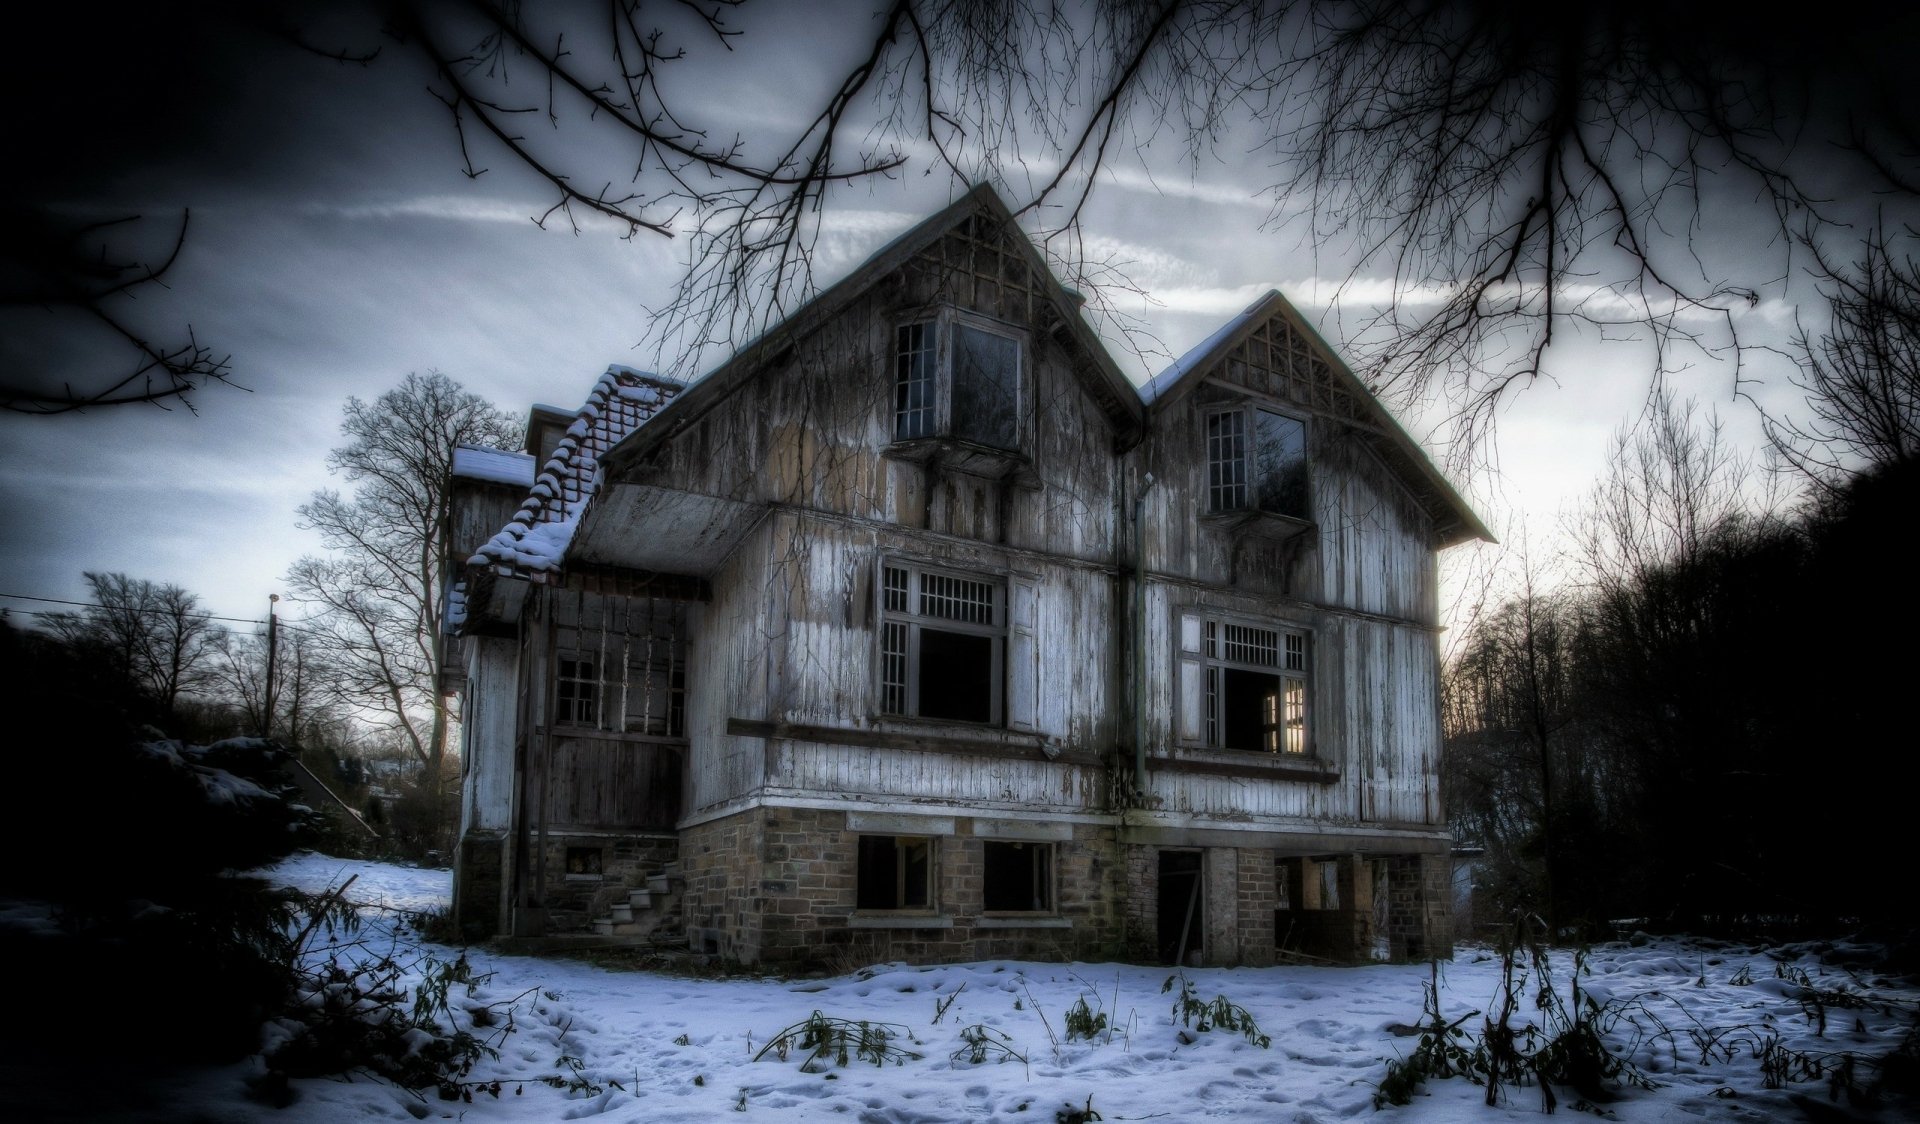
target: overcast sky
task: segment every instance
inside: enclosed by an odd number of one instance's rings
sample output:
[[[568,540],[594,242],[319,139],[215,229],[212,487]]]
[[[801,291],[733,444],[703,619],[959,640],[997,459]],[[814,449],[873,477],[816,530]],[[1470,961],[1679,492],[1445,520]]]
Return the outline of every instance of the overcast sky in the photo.
[[[644,235],[624,242],[603,228],[540,231],[531,221],[550,201],[496,153],[480,180],[463,177],[455,137],[416,64],[392,53],[371,68],[350,68],[239,35],[210,45],[207,74],[106,129],[79,129],[87,155],[64,168],[65,179],[31,186],[76,214],[142,214],[166,223],[190,206],[191,235],[166,291],[141,294],[141,311],[169,333],[184,322],[231,357],[238,390],[214,387],[194,395],[196,410],[125,407],[54,418],[0,417],[0,481],[11,533],[0,537],[0,593],[82,599],[84,570],[108,570],[186,586],[220,615],[258,619],[292,560],[325,545],[297,527],[296,509],[313,490],[334,485],[324,466],[346,396],[375,397],[411,371],[441,370],[518,416],[535,402],[575,406],[609,362],[652,366],[638,345],[675,280],[681,243]],[[1172,156],[1118,162],[1088,217],[1089,234],[1128,257],[1154,302],[1123,300],[1178,355],[1272,286],[1325,322],[1325,265],[1294,235],[1262,232],[1271,204],[1257,194],[1272,172],[1228,146],[1195,168]],[[1539,544],[1600,466],[1610,435],[1643,401],[1651,368],[1643,344],[1585,338],[1563,342],[1554,358],[1560,384],[1530,389],[1500,419],[1498,473],[1469,481],[1470,496],[1496,530],[1524,512]],[[744,123],[778,116],[791,88],[824,78],[823,60],[845,60],[852,39],[811,39],[825,23],[801,24],[713,59],[714,101]],[[915,173],[837,194],[826,223],[822,255],[831,279],[964,188]],[[1759,428],[1750,406],[1734,401],[1731,371],[1706,365],[1683,376],[1681,390],[1718,404],[1735,438],[1753,444]],[[1769,299],[1750,318],[1776,328],[1790,321],[1791,306]],[[1115,351],[1125,370],[1144,380],[1166,361]],[[7,363],[38,362],[17,338],[0,342]],[[1792,397],[1776,384],[1757,393],[1780,404]],[[1429,419],[1404,418],[1419,437]],[[15,612],[47,607],[4,600]],[[76,63],[55,53],[46,68]]]

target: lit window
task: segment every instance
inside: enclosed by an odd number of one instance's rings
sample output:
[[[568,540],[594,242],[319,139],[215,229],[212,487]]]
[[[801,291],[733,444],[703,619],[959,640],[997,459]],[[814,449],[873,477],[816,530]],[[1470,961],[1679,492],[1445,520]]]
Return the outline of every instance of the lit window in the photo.
[[[1212,747],[1294,755],[1307,753],[1307,636],[1301,632],[1209,619],[1203,621],[1204,711],[1205,744]]]
[[[924,837],[863,835],[858,837],[856,905],[860,910],[926,910],[932,906],[932,840]]]
[[[899,441],[946,436],[991,449],[1018,450],[1022,352],[1019,338],[947,312],[928,320],[899,326],[896,332],[894,375],[894,436]]]
[[[1053,845],[1049,843],[987,841],[984,845],[984,872],[983,909],[988,912],[1050,912],[1054,908],[1053,885]]]
[[[880,646],[880,710],[887,714],[997,725],[1002,719],[1002,671],[1006,635],[1005,584],[996,580],[888,563],[882,566]]]
[[[1209,512],[1258,511],[1305,520],[1311,519],[1305,422],[1264,408],[1238,407],[1208,414],[1206,421],[1207,491]]]

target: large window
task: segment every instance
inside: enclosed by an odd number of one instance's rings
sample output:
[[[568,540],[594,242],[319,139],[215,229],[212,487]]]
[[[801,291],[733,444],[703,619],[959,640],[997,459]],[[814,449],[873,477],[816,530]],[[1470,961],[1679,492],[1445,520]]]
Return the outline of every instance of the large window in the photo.
[[[1022,375],[1022,349],[1018,337],[948,313],[923,321],[901,325],[896,330],[894,389],[895,439],[901,441],[944,436],[999,450],[1018,450]]]
[[[554,724],[675,738],[685,737],[686,647],[678,638],[663,636],[632,636],[608,645],[606,651],[563,651],[557,656],[554,707]]]
[[[973,575],[947,573],[889,561],[882,566],[880,646],[880,710],[887,714],[996,725],[1003,720],[1003,667],[1007,628],[1005,583],[999,580]]]
[[[1310,750],[1308,717],[1309,636],[1303,631],[1189,614],[1183,617],[1179,727],[1183,739],[1216,748],[1305,757]]]
[[[928,837],[861,835],[858,839],[856,883],[856,907],[862,910],[928,910],[932,907],[933,841]]]
[[[1006,842],[989,840],[984,843],[983,909],[988,912],[1051,912],[1054,907],[1053,862],[1054,844],[1044,842]]]
[[[1237,407],[1208,413],[1206,420],[1207,486],[1209,512],[1258,511],[1311,521],[1305,423],[1295,418],[1259,407]]]

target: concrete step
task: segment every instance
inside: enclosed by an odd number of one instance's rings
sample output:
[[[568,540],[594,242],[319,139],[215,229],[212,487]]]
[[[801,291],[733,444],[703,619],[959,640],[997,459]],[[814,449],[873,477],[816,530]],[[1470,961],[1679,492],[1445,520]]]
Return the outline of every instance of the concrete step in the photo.
[[[610,917],[616,924],[630,922],[634,920],[631,902],[615,902],[610,907]]]
[[[634,889],[629,892],[628,899],[628,905],[635,910],[651,910],[654,906],[654,896],[650,890]]]
[[[648,877],[647,881],[649,893],[664,895],[672,892],[671,880],[672,876],[665,874],[655,874]]]

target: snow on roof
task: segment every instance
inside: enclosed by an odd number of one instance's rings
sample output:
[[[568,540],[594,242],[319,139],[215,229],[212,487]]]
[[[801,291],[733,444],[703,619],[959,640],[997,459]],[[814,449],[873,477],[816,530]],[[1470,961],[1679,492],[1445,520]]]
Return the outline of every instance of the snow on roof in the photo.
[[[521,452],[466,445],[460,445],[454,449],[452,461],[452,475],[464,478],[527,487],[534,483],[536,463],[532,455]]]
[[[483,545],[469,561],[471,565],[491,567],[505,575],[532,576],[559,568],[578,522],[599,483],[599,457],[648,420],[685,386],[680,381],[614,364],[600,377],[531,487],[527,498],[506,526]]]
[[[1278,290],[1270,290],[1155,377],[1138,388],[1144,403],[1150,405],[1174,386],[1197,365],[1209,357],[1218,346],[1253,320],[1260,309]]]

